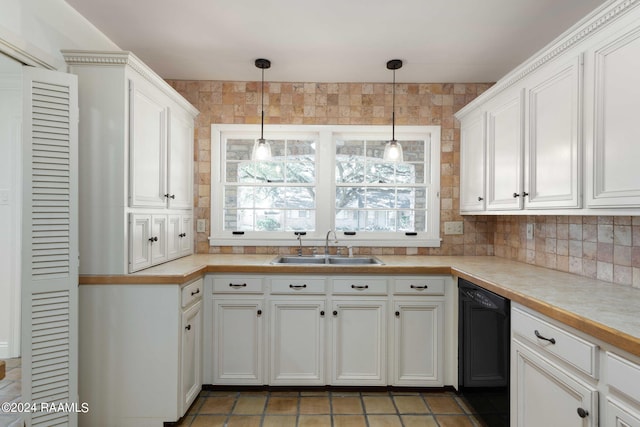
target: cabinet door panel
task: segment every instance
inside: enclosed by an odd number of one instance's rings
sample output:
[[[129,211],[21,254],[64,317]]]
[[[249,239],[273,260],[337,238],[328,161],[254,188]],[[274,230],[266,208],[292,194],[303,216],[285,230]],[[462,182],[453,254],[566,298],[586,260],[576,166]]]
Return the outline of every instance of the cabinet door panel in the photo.
[[[333,306],[332,320],[333,343],[332,384],[339,385],[386,385],[386,301],[334,301]]]
[[[154,90],[141,82],[130,81],[130,119],[129,123],[130,139],[130,207],[166,207],[166,110],[164,105],[155,97]]]
[[[464,120],[461,124],[461,156],[460,160],[461,164],[460,173],[460,210],[464,212],[481,211],[485,210],[485,166],[486,138],[485,113]]]
[[[263,385],[263,373],[262,364],[263,360],[262,301],[254,300],[216,300],[214,304],[213,329],[213,384],[236,385]]]
[[[613,398],[609,397],[607,400],[605,410],[605,426],[618,427],[640,427],[640,413],[638,412],[638,408],[634,409],[630,406],[624,404]]]
[[[182,236],[180,237],[179,246],[180,256],[188,255],[193,253],[193,222],[192,215],[181,215],[181,226],[180,228]]]
[[[181,415],[185,412],[193,402],[199,393],[202,387],[202,364],[201,360],[202,350],[202,302],[199,301],[182,314],[182,343],[181,390],[182,406]]]
[[[167,215],[152,215],[151,220],[151,238],[153,238],[153,242],[151,244],[151,263],[154,264],[160,263],[168,260],[167,230]]]
[[[522,427],[557,426],[596,427],[598,418],[598,392],[579,381],[519,342],[514,339],[512,353],[512,398],[511,425]],[[589,414],[582,419],[578,412],[579,407]]]
[[[640,32],[636,24],[636,29],[628,32],[623,32],[602,41],[592,52],[588,52],[586,58],[589,68],[588,78],[594,79],[593,98],[591,102],[593,110],[587,111],[594,126],[586,126],[589,132],[593,131],[593,135],[588,135],[589,148],[587,154],[588,183],[591,187],[587,193],[587,202],[589,207],[640,207],[640,177],[637,160],[640,156],[640,126],[637,113],[640,108]]]
[[[170,110],[170,118],[168,148],[168,181],[169,207],[177,209],[187,209],[191,207],[193,203],[192,185],[193,179],[192,173],[193,155],[193,120],[188,117],[183,117]]]
[[[167,236],[167,248],[168,258],[172,259],[180,256],[181,246],[181,215],[168,215]]]
[[[271,301],[271,352],[270,356],[271,372],[271,385],[322,385],[326,383],[324,376],[324,358],[325,346],[324,319],[325,301],[306,301],[302,302],[288,301]]]
[[[528,92],[529,119],[528,128],[528,163],[525,175],[528,179],[524,187],[528,194],[526,201],[526,208],[580,208],[580,169],[581,85],[581,57],[579,56],[549,72],[544,72],[540,75],[535,75],[535,80]]]
[[[129,263],[129,271],[133,272],[151,265],[151,243],[149,239],[151,238],[151,215],[130,214],[130,234],[129,238],[130,244]]]
[[[430,387],[443,386],[443,328],[444,302],[417,302],[403,301],[395,303],[394,310],[395,323],[394,340],[394,385]]]
[[[487,210],[512,210],[521,209],[523,198],[518,196],[514,197],[514,193],[519,195],[523,189],[522,178],[522,164],[523,142],[522,119],[523,103],[522,90],[507,91],[497,97],[489,107],[487,111],[487,144],[488,148],[487,167],[488,178],[487,183]]]

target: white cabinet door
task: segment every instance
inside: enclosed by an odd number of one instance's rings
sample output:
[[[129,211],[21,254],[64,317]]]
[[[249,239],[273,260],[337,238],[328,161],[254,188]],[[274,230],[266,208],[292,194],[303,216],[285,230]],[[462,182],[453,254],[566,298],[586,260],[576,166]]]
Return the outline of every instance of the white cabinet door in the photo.
[[[487,210],[513,210],[522,209],[523,173],[522,169],[523,139],[523,90],[516,88],[518,90],[507,90],[493,99],[487,107]]]
[[[151,265],[152,240],[151,233],[151,215],[137,214],[130,214],[130,235],[129,239],[130,243],[130,272],[145,268]]]
[[[180,256],[188,255],[193,253],[193,219],[192,215],[182,215],[181,220],[179,240],[179,248]]]
[[[228,300],[218,299],[213,301],[213,359],[213,383],[227,385],[263,385],[263,350],[264,346],[263,337],[263,300],[241,299]]]
[[[402,386],[437,387],[443,386],[444,352],[444,301],[418,301],[414,300],[394,301],[394,324],[393,363],[393,385]]]
[[[151,263],[154,264],[160,263],[168,260],[167,229],[167,215],[151,215],[151,235],[149,240],[151,244]]]
[[[588,207],[640,207],[640,174],[638,170],[638,160],[640,156],[640,122],[637,117],[640,106],[640,29],[637,19],[634,23],[613,34],[609,31],[602,33],[592,49],[588,50],[585,55],[585,81],[595,83],[585,91],[586,149],[587,190],[585,194]]]
[[[387,385],[386,378],[386,300],[378,300],[366,298],[358,300],[334,300],[332,307],[332,340],[333,344],[332,355],[332,385]]]
[[[525,205],[527,209],[568,208],[579,208],[581,204],[581,129],[582,57],[578,54],[559,64],[549,64],[552,68],[535,73],[527,86],[528,117],[526,137],[527,147],[524,190],[529,194],[525,199]]]
[[[640,408],[625,404],[614,398],[609,397],[607,400],[605,410],[605,420],[604,425],[614,427],[640,427]]]
[[[511,425],[521,427],[557,426],[570,427],[595,427],[598,423],[598,392],[594,389],[578,380],[567,372],[516,340],[512,340],[511,399]]]
[[[181,251],[182,233],[181,229],[182,223],[182,219],[180,215],[168,215],[167,232],[167,251],[169,259],[173,259],[181,255]]]
[[[168,160],[167,158],[168,181],[167,192],[169,195],[169,208],[176,209],[187,209],[192,207],[193,203],[192,185],[193,179],[192,173],[193,155],[193,128],[194,124],[193,120],[190,116],[185,114],[181,115],[173,110],[169,110],[169,119]]]
[[[469,117],[465,117],[461,122],[460,187],[460,211],[465,212],[483,211],[485,207],[486,140],[485,114],[482,112]]]
[[[325,358],[325,300],[308,300],[300,301],[284,300],[282,301],[271,301],[271,315],[270,378],[270,385],[326,385],[324,372]]]
[[[166,207],[166,108],[159,95],[155,89],[141,81],[130,80],[130,118],[129,122],[130,142],[130,166],[129,170],[130,182],[130,207]]]
[[[182,313],[181,364],[181,409],[180,413],[183,415],[193,402],[201,390],[202,384],[202,301],[199,301]]]

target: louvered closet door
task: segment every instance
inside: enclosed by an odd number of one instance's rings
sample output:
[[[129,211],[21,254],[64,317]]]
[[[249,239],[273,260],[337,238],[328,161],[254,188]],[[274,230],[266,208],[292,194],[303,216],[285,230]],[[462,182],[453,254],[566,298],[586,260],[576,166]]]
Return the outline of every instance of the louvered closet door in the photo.
[[[77,285],[78,281],[77,126],[77,80],[75,76],[28,67],[23,67],[24,95],[23,210],[22,357],[22,402],[78,402],[77,372],[78,358],[78,312]],[[77,426],[77,413],[71,412],[39,412],[25,415],[26,424],[36,426]]]

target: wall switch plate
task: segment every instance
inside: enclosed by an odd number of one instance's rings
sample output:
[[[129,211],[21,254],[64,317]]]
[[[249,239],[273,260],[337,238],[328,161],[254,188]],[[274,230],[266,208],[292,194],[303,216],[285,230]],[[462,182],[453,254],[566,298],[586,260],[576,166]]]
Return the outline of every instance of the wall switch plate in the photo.
[[[196,231],[199,233],[204,233],[206,230],[206,220],[204,219],[198,219],[197,222],[196,227]]]
[[[449,222],[445,222],[444,225],[444,234],[447,235],[459,235],[463,234],[463,222],[461,221],[451,221]]]
[[[532,224],[526,224],[526,239],[528,240],[532,240],[534,236],[534,225]]]

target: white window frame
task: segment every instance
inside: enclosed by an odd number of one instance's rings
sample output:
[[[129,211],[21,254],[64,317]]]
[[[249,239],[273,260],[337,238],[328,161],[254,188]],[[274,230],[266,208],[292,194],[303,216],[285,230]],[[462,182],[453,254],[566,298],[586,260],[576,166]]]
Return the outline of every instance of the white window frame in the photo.
[[[303,246],[324,246],[327,232],[334,229],[335,213],[335,136],[361,138],[365,137],[383,139],[389,139],[390,126],[368,125],[269,125],[265,130],[265,139],[281,139],[314,135],[318,135],[318,143],[316,149],[316,231],[308,231],[302,239]],[[430,139],[429,165],[426,166],[430,174],[426,179],[428,183],[427,200],[427,231],[418,233],[414,236],[408,236],[401,232],[368,232],[358,231],[353,237],[338,231],[337,236],[340,246],[397,247],[440,247],[440,126],[398,126],[395,130],[396,138],[400,143],[404,140]],[[235,235],[230,231],[223,231],[223,211],[219,204],[223,203],[225,156],[223,142],[226,138],[256,139],[260,132],[260,126],[236,124],[220,125],[213,124],[211,128],[211,209],[209,246],[292,246],[299,245],[293,231],[279,232],[260,232],[246,231],[241,235]]]

